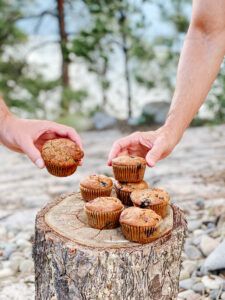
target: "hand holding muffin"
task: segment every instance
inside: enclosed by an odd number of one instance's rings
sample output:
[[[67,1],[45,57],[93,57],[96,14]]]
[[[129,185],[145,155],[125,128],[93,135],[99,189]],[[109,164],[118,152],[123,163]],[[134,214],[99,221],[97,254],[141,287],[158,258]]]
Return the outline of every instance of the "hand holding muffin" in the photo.
[[[118,139],[113,145],[109,154],[108,160],[108,164],[112,166],[113,159],[121,155],[132,155],[141,157],[145,158],[148,166],[153,168],[157,162],[162,159],[168,156],[172,151],[180,139],[178,137],[173,130],[170,129],[164,126],[155,131],[143,132],[135,132],[125,137]]]

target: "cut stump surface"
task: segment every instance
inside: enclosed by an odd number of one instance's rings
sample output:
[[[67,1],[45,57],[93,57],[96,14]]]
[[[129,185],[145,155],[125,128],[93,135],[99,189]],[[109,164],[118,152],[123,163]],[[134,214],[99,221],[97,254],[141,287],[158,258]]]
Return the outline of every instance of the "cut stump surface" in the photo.
[[[84,204],[79,193],[61,196],[49,204],[39,212],[36,219],[35,240],[33,251],[35,266],[36,299],[45,300],[51,299],[68,300],[126,300],[161,300],[177,299],[182,250],[186,231],[186,221],[180,209],[173,205],[169,207],[167,216],[160,227],[160,238],[148,244],[142,245],[127,241],[123,236],[120,228],[108,230],[101,230],[90,228],[87,223],[87,219],[83,208]]]

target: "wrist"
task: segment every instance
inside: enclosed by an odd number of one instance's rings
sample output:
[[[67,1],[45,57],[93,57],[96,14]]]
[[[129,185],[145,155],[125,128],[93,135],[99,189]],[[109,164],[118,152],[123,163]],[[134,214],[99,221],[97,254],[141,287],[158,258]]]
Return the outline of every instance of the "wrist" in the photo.
[[[13,125],[18,119],[17,117],[12,114],[12,113],[8,111],[4,116],[1,116],[0,123],[0,129],[1,127],[0,134],[0,143],[5,144],[5,142],[7,139],[11,134],[10,134],[12,130],[10,129],[15,125]]]
[[[181,128],[179,128],[177,124],[171,124],[171,123],[166,121],[164,125],[158,129],[159,134],[165,135],[171,142],[174,146],[179,143],[183,135],[184,131],[181,130]]]

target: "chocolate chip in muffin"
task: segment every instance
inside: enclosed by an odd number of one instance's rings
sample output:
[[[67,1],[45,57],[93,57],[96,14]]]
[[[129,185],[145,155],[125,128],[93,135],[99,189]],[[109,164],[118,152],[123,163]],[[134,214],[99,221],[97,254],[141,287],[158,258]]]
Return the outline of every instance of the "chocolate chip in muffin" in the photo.
[[[145,199],[143,200],[142,201],[140,207],[142,208],[146,208],[147,207],[151,204],[151,200],[149,199]]]

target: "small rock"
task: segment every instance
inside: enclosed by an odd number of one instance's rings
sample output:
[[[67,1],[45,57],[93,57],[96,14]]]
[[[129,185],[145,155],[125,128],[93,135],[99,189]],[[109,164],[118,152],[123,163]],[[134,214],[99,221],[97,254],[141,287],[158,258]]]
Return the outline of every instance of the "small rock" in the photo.
[[[9,244],[5,246],[3,253],[3,258],[5,259],[9,259],[9,258],[11,255],[16,249],[16,245],[14,244]]]
[[[22,273],[32,273],[34,268],[33,261],[28,259],[21,261],[19,267],[19,271]]]
[[[198,237],[205,234],[205,231],[201,229],[196,229],[195,231],[194,229],[193,235],[194,237]]]
[[[200,251],[195,246],[189,245],[185,247],[185,252],[189,259],[196,260],[201,258],[202,256]]]
[[[206,235],[205,235],[201,237],[200,248],[200,249],[204,255],[204,256],[208,256],[219,244],[219,241],[212,238]]]
[[[213,300],[218,300],[221,293],[221,291],[217,290],[211,290],[210,293],[210,299]]]
[[[181,292],[178,294],[179,299],[180,298],[186,300],[200,300],[200,298],[201,296],[193,291],[192,290],[189,290]]]
[[[196,206],[200,209],[204,209],[205,205],[205,201],[203,199],[199,199],[195,201]]]
[[[224,253],[225,245],[225,240],[217,246],[210,254],[206,259],[202,267],[204,272],[218,270],[225,269],[225,257]]]
[[[196,261],[186,260],[182,262],[182,266],[183,270],[185,270],[190,274],[188,275],[192,275],[193,271],[197,268],[197,264]]]
[[[202,294],[204,292],[205,288],[204,284],[202,282],[198,282],[194,284],[192,288],[192,289],[194,292]]]
[[[202,282],[205,286],[207,288],[213,290],[218,290],[222,288],[225,283],[225,280],[219,277],[220,276],[210,275],[210,278],[209,276],[205,276],[202,278]]]
[[[17,246],[20,248],[25,248],[30,246],[31,248],[31,243],[29,242],[25,239],[21,239],[23,238],[19,239],[16,241]]]
[[[25,259],[21,256],[14,256],[10,258],[10,266],[16,273],[17,271],[18,273],[19,269],[21,262]]]
[[[224,300],[225,300],[225,292],[223,292],[221,296],[221,299]]]
[[[202,222],[200,221],[202,220],[189,220],[188,223],[188,230],[191,232],[201,227]]]
[[[181,270],[180,275],[179,279],[180,277],[180,281],[190,278],[190,274],[186,269],[182,269],[184,270]]]
[[[193,283],[194,285],[194,280],[191,278],[187,278],[189,279],[181,280],[179,283],[179,287],[182,289],[188,290],[192,289]]]
[[[8,277],[14,275],[14,271],[13,270],[9,268],[5,268],[5,269],[0,270],[0,280],[6,278],[4,277]]]

